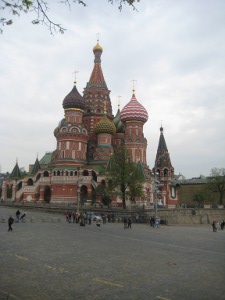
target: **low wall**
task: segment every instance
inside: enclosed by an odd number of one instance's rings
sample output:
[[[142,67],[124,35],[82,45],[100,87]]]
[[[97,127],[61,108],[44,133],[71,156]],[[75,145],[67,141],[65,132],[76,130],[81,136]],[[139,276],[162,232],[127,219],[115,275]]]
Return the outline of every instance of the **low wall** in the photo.
[[[225,219],[225,209],[179,209],[165,210],[161,209],[163,210],[158,210],[158,215],[161,219],[166,220],[168,225],[171,224],[212,224],[213,221],[219,222],[224,219]]]
[[[202,209],[197,208],[193,209],[186,208],[166,209],[162,208],[157,210],[157,216],[159,216],[161,220],[164,220],[166,224],[170,225],[181,224],[212,224],[213,221],[220,222],[221,220],[225,220],[225,208],[200,208]],[[89,207],[84,207],[81,209],[85,212],[92,211],[98,214],[108,214],[113,215],[117,220],[121,220],[125,217],[132,217],[132,220],[135,221],[137,215],[139,215],[139,221],[143,223],[147,223],[150,217],[155,215],[155,209],[130,209],[112,208],[110,209],[105,207],[101,208],[95,208],[91,206]],[[31,209],[55,213],[60,213],[65,214],[66,210],[76,211],[76,206],[72,205],[46,204],[28,203],[26,204],[11,202],[0,203],[0,206],[8,206],[16,208],[14,209],[27,210],[33,210]]]

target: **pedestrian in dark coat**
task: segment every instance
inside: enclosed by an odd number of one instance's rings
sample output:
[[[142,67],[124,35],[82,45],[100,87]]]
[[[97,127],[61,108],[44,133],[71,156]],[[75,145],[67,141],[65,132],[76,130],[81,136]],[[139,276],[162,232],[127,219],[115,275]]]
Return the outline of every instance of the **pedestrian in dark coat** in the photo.
[[[124,229],[128,228],[127,227],[127,225],[128,221],[126,217],[124,219]]]
[[[8,220],[8,231],[13,231],[12,226],[12,225],[14,221],[14,220],[10,214],[10,216]]]
[[[19,208],[16,212],[16,222],[19,223],[20,216],[20,212]]]
[[[127,228],[131,228],[131,218],[128,218],[128,223]]]
[[[214,220],[212,224],[213,232],[216,232],[217,231],[216,222]]]

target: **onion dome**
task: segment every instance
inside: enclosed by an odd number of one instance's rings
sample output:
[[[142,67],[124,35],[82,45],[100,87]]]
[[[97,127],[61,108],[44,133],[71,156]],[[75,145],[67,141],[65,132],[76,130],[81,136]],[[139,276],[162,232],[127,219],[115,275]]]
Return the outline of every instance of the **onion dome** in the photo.
[[[132,97],[129,103],[125,105],[121,112],[121,121],[123,122],[137,120],[135,121],[140,121],[144,123],[147,122],[148,118],[148,113],[147,111],[137,100],[134,93],[133,93]]]
[[[116,128],[116,132],[119,133],[124,133],[125,127],[121,120],[121,113],[119,107],[118,110],[115,117],[114,116],[113,122]]]
[[[54,129],[54,135],[56,138],[60,130],[60,127],[66,124],[66,122],[65,118],[64,118],[60,120],[57,127]]]
[[[59,127],[56,127],[54,130],[54,136],[57,137],[59,132]]]
[[[64,98],[63,103],[63,108],[65,109],[69,109],[71,108],[84,110],[84,105],[83,98],[79,93],[77,90],[76,86],[75,84],[71,92]]]
[[[113,135],[116,131],[116,127],[115,127],[114,123],[109,120],[105,114],[100,121],[96,123],[95,128],[94,126],[94,130],[95,134],[106,133]]]
[[[98,42],[97,43],[93,48],[93,52],[98,51],[99,51],[103,52],[103,48],[100,46]]]

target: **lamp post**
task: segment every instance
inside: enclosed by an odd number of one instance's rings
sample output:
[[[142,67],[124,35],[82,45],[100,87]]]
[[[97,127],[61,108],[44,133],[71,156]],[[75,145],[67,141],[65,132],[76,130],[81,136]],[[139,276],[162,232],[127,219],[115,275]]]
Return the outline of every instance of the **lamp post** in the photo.
[[[158,185],[159,187],[159,182],[155,176],[154,179],[153,178],[152,182],[154,186],[153,191],[153,200],[155,207],[155,217],[157,217],[158,209],[158,201],[157,197],[158,198],[157,196],[159,192]]]
[[[80,169],[78,166],[78,172],[77,187],[78,187],[77,192],[77,202],[78,200],[77,205],[77,210],[79,213],[80,207],[80,199],[81,185],[82,178],[80,178]]]

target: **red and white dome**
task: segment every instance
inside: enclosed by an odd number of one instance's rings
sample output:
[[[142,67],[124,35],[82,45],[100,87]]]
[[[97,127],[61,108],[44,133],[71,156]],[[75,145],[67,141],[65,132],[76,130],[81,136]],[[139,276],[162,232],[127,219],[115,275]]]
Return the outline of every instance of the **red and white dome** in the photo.
[[[125,105],[125,106],[121,111],[121,121],[123,122],[137,120],[135,121],[140,121],[144,123],[146,123],[148,119],[148,113],[146,109],[138,102],[135,96],[135,94],[133,94],[131,99],[129,103]]]

